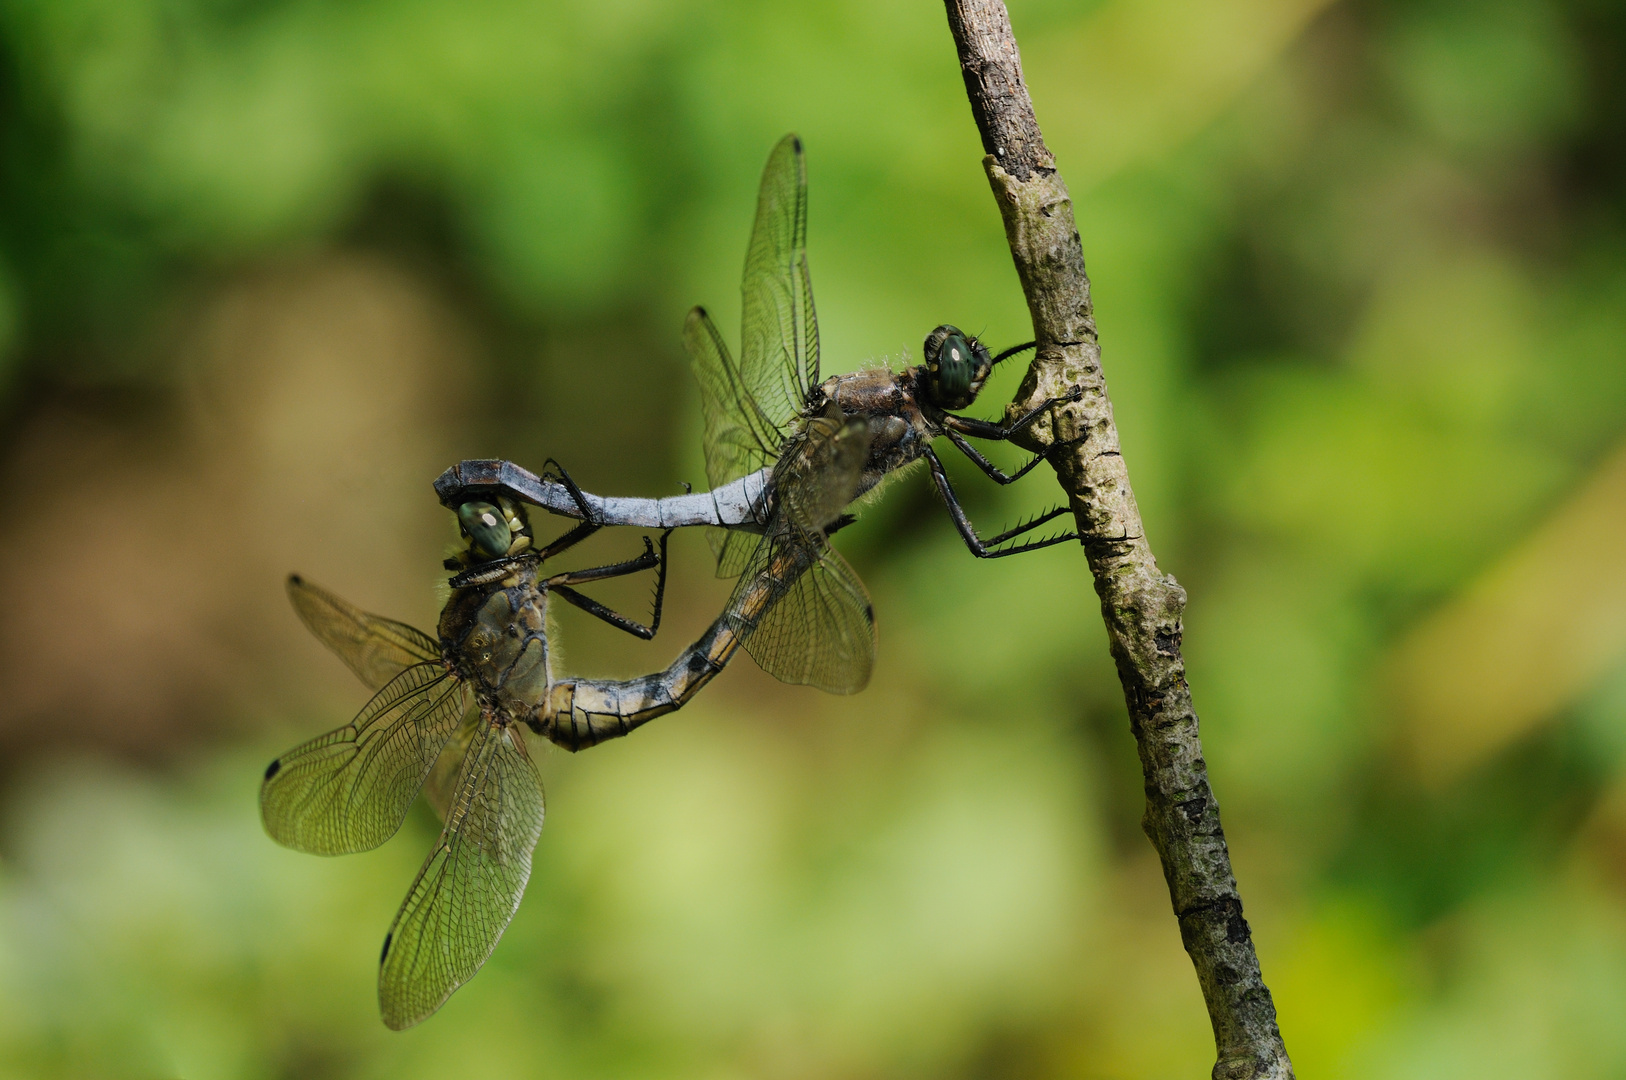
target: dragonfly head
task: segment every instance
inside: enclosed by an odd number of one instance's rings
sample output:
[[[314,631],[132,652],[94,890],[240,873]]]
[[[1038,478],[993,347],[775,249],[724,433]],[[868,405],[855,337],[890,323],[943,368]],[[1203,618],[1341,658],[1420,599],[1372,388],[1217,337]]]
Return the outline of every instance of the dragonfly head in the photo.
[[[460,561],[467,565],[520,554],[531,546],[530,528],[523,507],[504,496],[498,496],[495,502],[476,500],[463,503],[457,511],[461,535],[466,542],[466,551],[461,554]]]
[[[954,326],[945,324],[938,327],[926,337],[923,349],[929,396],[932,404],[947,410],[961,409],[970,405],[980,391],[993,366],[988,350],[976,337],[966,334]]]

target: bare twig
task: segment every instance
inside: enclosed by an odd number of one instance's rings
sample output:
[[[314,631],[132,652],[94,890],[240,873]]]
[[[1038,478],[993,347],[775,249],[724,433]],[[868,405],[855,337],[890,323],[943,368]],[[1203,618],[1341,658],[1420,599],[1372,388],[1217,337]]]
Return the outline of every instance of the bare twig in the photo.
[[[1084,397],[1030,428],[1031,449],[1059,443],[1052,461],[1078,521],[1142,763],[1147,803],[1142,825],[1159,854],[1185,946],[1193,962],[1209,1011],[1218,1051],[1213,1078],[1285,1080],[1294,1076],[1242,909],[1205,763],[1180,647],[1186,593],[1173,578],[1160,572],[1146,540],[1123,458],[1102,371],[1089,285],[1070,196],[1040,133],[1007,12],[1001,0],[945,0],[973,113],[987,155],[984,160],[1032,319],[1038,350],[1009,415],[1082,386]]]

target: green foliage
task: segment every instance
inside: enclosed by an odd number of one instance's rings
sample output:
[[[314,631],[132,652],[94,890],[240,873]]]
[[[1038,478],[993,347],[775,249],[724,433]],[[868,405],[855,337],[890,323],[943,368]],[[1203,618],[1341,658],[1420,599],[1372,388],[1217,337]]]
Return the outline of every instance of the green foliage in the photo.
[[[1625,635],[1584,645],[1605,659],[1484,757],[1420,766],[1406,751],[1418,724],[1389,677],[1429,613],[1456,604],[1566,503],[1626,434],[1626,134],[1620,116],[1626,15],[1602,0],[1322,4],[1111,2],[1012,5],[1039,114],[1074,195],[1124,448],[1154,550],[1191,593],[1185,643],[1209,764],[1288,1047],[1304,1076],[1614,1077],[1626,1069]],[[377,854],[324,861],[279,850],[260,832],[252,799],[265,759],[360,707],[361,688],[311,701],[273,683],[316,660],[259,650],[202,712],[223,733],[276,716],[273,733],[186,752],[154,736],[163,773],[116,765],[67,740],[75,714],[30,715],[56,750],[12,771],[0,857],[0,1076],[1202,1076],[1210,1035],[1139,817],[1139,771],[1081,557],[1071,550],[976,564],[917,474],[896,482],[840,540],[874,592],[882,646],[874,685],[837,701],[731,670],[696,706],[619,744],[544,760],[551,811],[524,906],[486,969],[424,1026],[397,1037],[377,1023],[372,982],[381,937],[432,832],[425,815]],[[677,344],[684,310],[703,301],[731,333],[757,171],[775,138],[794,128],[809,147],[810,255],[827,373],[904,356],[945,319],[1001,345],[1025,339],[1026,321],[941,11],[931,5],[385,0],[3,0],[0,15],[0,402],[17,432],[73,392],[141,401],[162,445],[197,390],[184,340],[212,289],[335,251],[365,251],[428,281],[481,346],[453,373],[473,407],[440,418],[455,456],[561,457],[589,486],[652,495],[701,476],[698,408]],[[700,544],[678,540],[672,621],[654,646],[621,646],[569,615],[561,622],[568,669],[653,668],[721,602]],[[1009,522],[1055,501],[1042,476],[998,492],[950,461],[978,523]],[[291,393],[263,406],[279,439],[345,422]],[[423,543],[410,582],[376,582],[424,610],[438,550]],[[265,513],[255,527],[320,556],[294,515]],[[1574,569],[1580,595],[1621,573],[1603,563]],[[1009,399],[1021,372],[1006,369],[975,409]]]

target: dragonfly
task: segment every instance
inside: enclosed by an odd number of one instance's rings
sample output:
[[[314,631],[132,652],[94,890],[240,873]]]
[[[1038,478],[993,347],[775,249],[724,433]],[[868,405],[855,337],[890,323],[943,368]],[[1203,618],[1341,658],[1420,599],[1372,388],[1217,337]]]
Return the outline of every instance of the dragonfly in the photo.
[[[944,436],[994,482],[1012,484],[1048,457],[1041,452],[1007,475],[967,440],[1007,441],[1063,402],[1079,400],[1082,390],[1049,399],[1004,424],[961,416],[952,411],[971,407],[997,364],[1034,347],[1033,341],[993,355],[980,340],[946,323],[925,337],[922,363],[899,371],[875,369],[821,378],[817,322],[806,253],[807,193],[804,149],[799,138],[788,134],[773,148],[763,173],[743,274],[741,350],[737,363],[706,309],[696,306],[685,320],[683,339],[702,393],[708,492],[658,499],[586,497],[595,521],[649,528],[707,524],[721,577],[742,576],[732,602],[744,646],[762,668],[786,682],[811,684],[836,693],[850,693],[865,685],[874,659],[873,615],[864,587],[827,539],[795,523],[821,517],[839,499],[844,507],[923,459],[967,549],[980,558],[1003,557],[1084,538],[1080,531],[1020,539],[1069,511],[1059,506],[985,540],[978,535],[931,443]],[[558,477],[536,475],[507,461],[469,460],[446,470],[435,487],[448,506],[479,491],[496,491],[571,516],[582,507]],[[741,607],[755,572],[780,566],[797,574],[775,603],[772,633],[763,633]],[[839,469],[812,470],[807,464],[835,429],[847,430],[850,445],[866,445],[855,474],[844,457]],[[830,520],[832,531],[851,519],[840,513]]]
[[[295,574],[286,583],[292,604],[303,623],[376,693],[351,722],[280,755],[264,771],[260,797],[263,824],[273,840],[305,853],[337,855],[374,849],[395,834],[421,791],[444,825],[386,934],[379,962],[378,995],[382,1019],[391,1029],[407,1029],[434,1013],[490,956],[520,903],[544,820],[544,793],[521,730],[525,728],[572,752],[625,734],[681,707],[726,666],[747,632],[777,634],[774,608],[808,568],[799,562],[809,545],[757,569],[724,613],[664,671],[629,680],[555,679],[546,630],[549,598],[558,597],[635,636],[651,640],[659,629],[665,586],[667,529],[634,560],[548,575],[543,566],[602,528],[584,494],[558,469],[582,523],[539,548],[524,505],[503,495],[465,500],[456,507],[463,547],[446,562],[450,592],[435,635],[361,610]],[[798,461],[807,473],[856,476],[867,445],[853,424],[815,423]],[[658,570],[650,623],[640,623],[578,592],[576,586],[649,570]],[[788,496],[779,528],[824,533],[838,517],[844,490],[817,497]],[[804,486],[791,478],[785,489],[792,494]]]

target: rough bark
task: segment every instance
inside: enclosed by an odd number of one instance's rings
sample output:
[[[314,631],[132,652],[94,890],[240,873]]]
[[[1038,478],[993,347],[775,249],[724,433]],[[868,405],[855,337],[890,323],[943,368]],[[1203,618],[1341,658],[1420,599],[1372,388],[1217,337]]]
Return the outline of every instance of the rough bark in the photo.
[[[1059,442],[1051,458],[1078,522],[1141,759],[1147,803],[1142,826],[1159,854],[1183,940],[1205,997],[1216,1041],[1215,1080],[1283,1080],[1294,1076],[1243,912],[1215,799],[1210,787],[1181,651],[1185,593],[1172,576],[1161,573],[1144,536],[1107,393],[1082,250],[1067,189],[1043,140],[1026,86],[1007,12],[1001,0],[945,0],[973,113],[986,151],[985,164],[1033,322],[1037,352],[1009,415],[1082,386],[1082,400],[1055,410],[1053,422],[1036,424],[1028,439],[1036,449]]]

